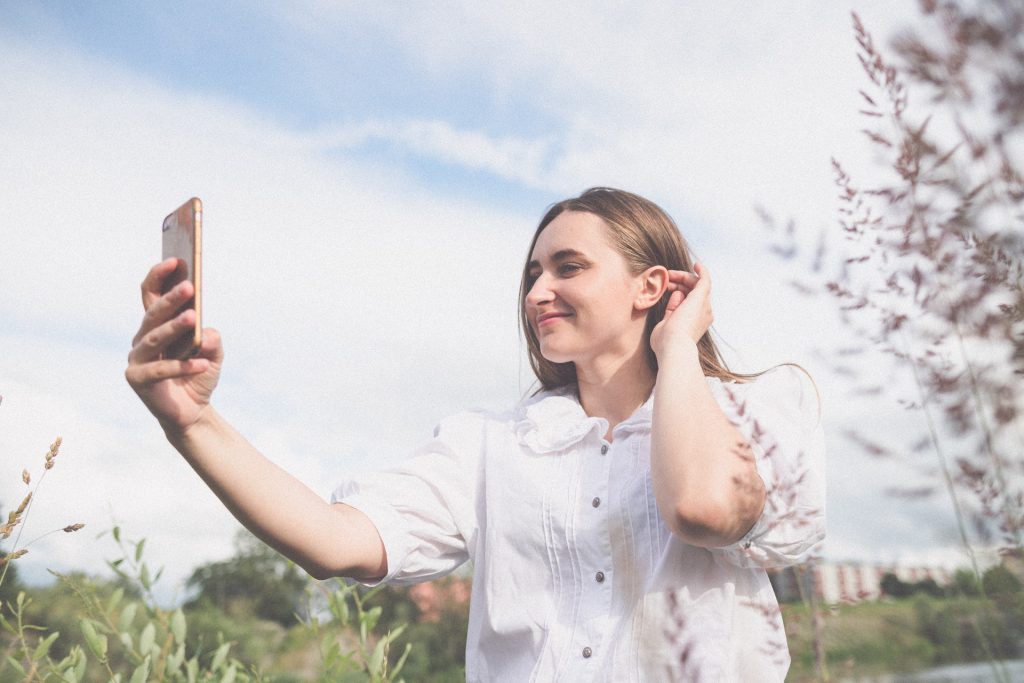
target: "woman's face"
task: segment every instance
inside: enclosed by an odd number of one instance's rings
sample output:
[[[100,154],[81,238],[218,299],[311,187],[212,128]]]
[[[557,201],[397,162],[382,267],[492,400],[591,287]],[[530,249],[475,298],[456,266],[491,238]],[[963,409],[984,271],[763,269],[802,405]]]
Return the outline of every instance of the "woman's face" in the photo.
[[[633,354],[642,338],[646,312],[633,307],[641,287],[641,277],[632,275],[625,259],[611,244],[608,228],[602,219],[589,212],[567,211],[558,215],[539,235],[527,266],[527,291],[525,303],[528,321],[537,336],[543,358],[553,362],[589,362],[603,356]]]

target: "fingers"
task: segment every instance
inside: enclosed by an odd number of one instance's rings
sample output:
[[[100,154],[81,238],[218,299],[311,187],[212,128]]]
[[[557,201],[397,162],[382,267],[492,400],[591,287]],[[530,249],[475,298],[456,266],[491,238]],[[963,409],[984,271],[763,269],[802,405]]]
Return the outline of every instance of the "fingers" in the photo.
[[[211,361],[206,358],[192,358],[185,360],[160,360],[142,364],[134,363],[130,364],[125,372],[126,380],[133,386],[140,386],[164,380],[190,376],[204,372],[209,368]]]
[[[176,317],[146,331],[141,330],[133,341],[133,347],[129,355],[129,363],[144,363],[158,359],[167,346],[187,330],[195,326],[195,310],[187,309]]]
[[[136,385],[199,374],[222,362],[224,356],[220,333],[215,328],[204,328],[200,348],[196,355],[189,359],[181,360],[160,358],[160,354],[171,340],[176,339],[182,328],[176,328],[175,324],[179,319],[184,318],[184,329],[194,323],[194,311],[190,310],[178,318],[165,324],[142,339],[129,355],[129,365],[125,374],[130,384]]]
[[[711,278],[710,274],[704,266],[698,262],[694,262],[694,271],[698,277],[697,284],[710,288],[711,284]]]
[[[223,359],[224,354],[220,334],[215,328],[204,328],[202,334],[202,340],[200,348],[195,357],[200,358],[207,359],[215,363],[220,363]]]
[[[669,283],[667,289],[668,292],[681,291],[688,293],[699,285],[710,286],[710,276],[707,271],[699,262],[694,262],[694,272],[681,270],[669,270]]]
[[[666,316],[677,308],[682,302],[684,298],[684,294],[680,289],[672,292],[667,303]]]
[[[178,284],[168,292],[156,299],[148,306],[139,330],[133,340],[133,346],[138,343],[140,338],[160,325],[165,323],[177,314],[185,303],[189,301],[194,294],[194,288],[191,282],[187,280]]]
[[[186,266],[183,260],[176,258],[169,258],[153,266],[147,274],[141,285],[141,291],[144,309],[148,309],[163,293],[164,284],[169,276],[179,270],[184,270]]]

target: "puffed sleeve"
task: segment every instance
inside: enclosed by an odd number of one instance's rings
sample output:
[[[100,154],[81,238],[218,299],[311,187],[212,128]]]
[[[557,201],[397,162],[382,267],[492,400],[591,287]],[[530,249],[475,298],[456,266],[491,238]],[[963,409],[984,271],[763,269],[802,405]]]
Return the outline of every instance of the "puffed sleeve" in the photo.
[[[806,375],[792,366],[780,366],[747,383],[722,382],[716,378],[708,378],[708,385],[723,411],[749,443],[754,454],[757,471],[765,486],[766,500],[761,516],[745,536],[733,545],[711,549],[718,560],[744,567],[774,568],[801,563],[813,557],[825,535],[824,436],[816,393]]]
[[[380,581],[366,582],[368,586],[380,583],[408,584],[431,580],[446,575],[468,559],[477,535],[476,494],[485,420],[478,414],[464,413],[444,419],[434,430],[434,437],[422,446],[407,460],[393,468],[360,474],[342,483],[331,495],[331,503],[343,503],[358,509],[368,516],[379,532],[386,550],[388,573]]]

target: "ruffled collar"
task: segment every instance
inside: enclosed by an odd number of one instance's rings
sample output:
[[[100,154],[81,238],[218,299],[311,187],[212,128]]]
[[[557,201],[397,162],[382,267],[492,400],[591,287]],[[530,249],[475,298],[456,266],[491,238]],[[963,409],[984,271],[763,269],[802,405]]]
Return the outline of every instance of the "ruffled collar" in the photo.
[[[581,441],[593,431],[598,430],[599,438],[608,432],[608,422],[605,418],[588,416],[577,398],[574,385],[542,392],[523,401],[515,409],[514,428],[518,441],[537,453],[548,453],[565,449]],[[652,391],[651,396],[627,419],[615,426],[613,432],[616,437],[629,432],[650,429],[654,395]]]

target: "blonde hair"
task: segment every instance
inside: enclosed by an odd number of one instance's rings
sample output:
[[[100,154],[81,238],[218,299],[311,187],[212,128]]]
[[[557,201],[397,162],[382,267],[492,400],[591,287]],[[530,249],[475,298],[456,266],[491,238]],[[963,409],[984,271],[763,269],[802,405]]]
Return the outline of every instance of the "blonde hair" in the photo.
[[[633,275],[660,264],[670,270],[694,271],[689,247],[671,217],[654,203],[633,193],[606,187],[596,187],[587,190],[578,197],[567,199],[552,205],[538,225],[527,252],[527,264],[530,260],[540,233],[560,214],[567,211],[587,212],[600,217],[607,226],[612,243],[625,258]],[[539,391],[559,388],[577,383],[575,366],[572,362],[556,363],[545,359],[541,353],[538,337],[528,322],[526,307],[526,296],[529,290],[528,268],[524,266],[520,288],[519,303],[521,327],[527,341],[530,364],[541,385]],[[751,380],[778,366],[756,373],[737,373],[728,369],[710,335],[710,330],[702,336],[697,345],[700,362],[704,375],[727,381],[742,382]],[[651,332],[664,317],[669,297],[664,298],[649,310],[645,324],[646,356],[649,366],[656,375],[658,367],[657,359],[649,343]],[[797,367],[811,378],[805,369],[794,363],[781,363]]]

